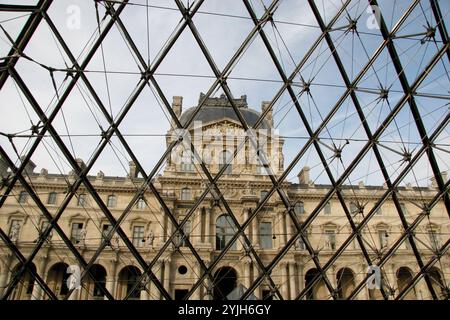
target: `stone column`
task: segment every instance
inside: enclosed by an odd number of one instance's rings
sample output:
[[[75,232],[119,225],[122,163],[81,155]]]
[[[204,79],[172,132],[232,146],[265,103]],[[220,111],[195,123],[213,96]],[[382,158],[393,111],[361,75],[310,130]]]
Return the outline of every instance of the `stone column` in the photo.
[[[204,242],[208,244],[208,246],[210,246],[212,242],[213,236],[212,238],[211,225],[211,220],[212,210],[210,209],[211,210],[206,209],[205,212],[205,229]]]
[[[296,231],[294,225],[290,216],[286,215],[285,215],[287,227],[287,242],[293,236],[295,231]]]
[[[256,215],[251,222],[252,226],[252,235],[253,235],[252,239],[252,243],[254,247],[259,247],[259,229],[258,218]]]
[[[252,262],[253,272],[253,281],[255,281],[260,275],[260,271],[258,266],[256,262],[254,262],[253,264]],[[258,286],[253,292],[253,293],[258,299],[261,298],[261,286]]]
[[[242,282],[243,285],[248,289],[250,285],[250,273],[251,261],[248,260],[250,259],[245,259],[243,263],[244,273],[244,278]]]
[[[287,241],[287,233],[286,222],[287,214],[283,213],[282,215],[281,224],[281,240],[282,244],[280,245],[285,245]]]
[[[153,282],[153,281],[149,280],[151,281],[149,285],[150,287],[150,297],[148,297],[152,300],[160,300],[161,298],[160,292],[159,291]],[[162,265],[161,261],[157,261],[152,269],[153,272],[158,280],[161,281],[162,275]]]
[[[243,209],[243,215],[242,213],[243,219],[244,220],[240,223],[243,224],[248,218],[248,209],[246,208]],[[252,238],[250,236],[250,229],[248,226],[245,231],[245,234],[249,239],[252,243],[253,246]]]
[[[298,283],[298,293],[300,293],[305,287],[304,272],[304,268],[303,264],[298,263],[297,266],[298,275],[297,273]]]
[[[367,269],[368,267],[366,263],[361,263],[359,267],[361,267],[360,268],[355,277],[356,281],[356,285],[357,284],[361,283],[367,274]],[[358,293],[357,298],[357,299],[362,300],[369,300],[370,298],[367,286],[366,286]]]
[[[39,262],[37,270],[37,274],[41,276],[41,278],[45,281],[46,268],[48,261],[48,257],[46,256],[41,256],[38,258]],[[33,300],[41,300],[43,299],[42,294],[43,294],[43,290],[39,283],[35,281],[31,298]]]
[[[165,259],[164,262],[164,274],[163,285],[166,291],[170,293],[170,261],[169,259]]]
[[[194,268],[195,272],[193,276],[193,280],[194,278],[192,285],[194,285],[199,279],[200,274],[201,276],[202,270],[200,265],[197,261],[194,265]],[[191,300],[200,300],[201,298],[200,294],[201,288],[201,286],[199,286],[192,295],[190,299]]]
[[[212,283],[210,277],[206,276],[204,282],[206,285],[206,289],[205,287],[204,293],[203,300],[212,300],[213,296],[213,290]],[[208,266],[210,265],[210,261],[204,261],[206,266]],[[210,292],[207,291],[210,290]]]
[[[281,225],[282,221],[278,221],[277,219],[278,218],[274,219],[274,234],[276,237],[273,244],[275,249],[277,249],[281,247],[281,233],[282,233],[281,229]],[[276,217],[280,216],[279,212]]]
[[[292,300],[296,298],[297,292],[296,281],[297,275],[295,271],[295,261],[294,263],[293,261],[288,264],[289,268],[290,287],[290,299]]]
[[[192,230],[191,231],[192,237],[189,237],[189,239],[193,245],[195,245],[201,242],[201,230],[202,224],[201,226],[202,216],[202,210],[200,207],[194,215],[193,220],[193,222],[191,226]]]
[[[287,266],[286,262],[282,262],[280,265],[281,277],[281,293],[283,297],[285,300],[289,299],[288,284],[287,270]]]
[[[389,264],[385,270],[387,273],[387,278],[389,286],[393,288],[398,288],[397,287],[396,268],[394,264]],[[386,292],[389,296],[390,301],[392,299],[394,298],[390,295],[390,291],[388,290],[386,290]],[[399,293],[397,289],[395,293],[397,294]]]
[[[110,268],[110,272],[111,273],[107,274],[105,287],[114,298],[117,298],[115,294],[117,285],[118,278],[116,273],[117,271],[117,259],[114,259],[114,258],[109,260],[111,266]],[[109,300],[108,299],[105,295],[105,300]]]

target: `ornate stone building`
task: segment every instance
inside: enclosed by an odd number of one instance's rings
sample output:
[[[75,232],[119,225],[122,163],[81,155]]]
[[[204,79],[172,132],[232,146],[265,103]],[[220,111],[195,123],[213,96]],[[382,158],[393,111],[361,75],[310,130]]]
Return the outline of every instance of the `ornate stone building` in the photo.
[[[151,269],[172,298],[182,299],[203,272],[200,265],[188,245],[189,241],[207,266],[216,259],[236,231],[233,220],[227,212],[231,210],[240,224],[244,223],[252,212],[268,194],[273,184],[255,150],[262,147],[270,159],[271,170],[276,176],[283,172],[283,139],[274,134],[272,114],[268,111],[255,134],[257,148],[248,143],[238,151],[239,145],[246,133],[227,99],[222,97],[206,99],[199,113],[193,108],[182,111],[182,97],[173,97],[173,110],[183,124],[190,123],[188,133],[170,129],[167,135],[167,147],[182,136],[183,142],[168,157],[162,173],[155,176],[152,182],[162,199],[149,187],[136,201],[131,201],[144,182],[135,164],[130,161],[128,177],[109,177],[102,172],[88,178],[115,220],[126,211],[121,227],[146,263],[151,263],[174,231],[173,222],[165,210],[170,210],[179,223],[189,216],[183,227],[184,235],[177,233]],[[86,277],[81,289],[73,292],[69,299],[104,299],[103,286],[117,299],[162,299],[161,295],[153,283],[134,285],[144,270],[125,244],[112,229],[99,204],[82,184],[72,199],[67,204],[68,185],[77,178],[74,173],[56,174],[43,169],[37,173],[31,161],[27,168],[27,179],[52,216],[63,210],[57,223],[87,262],[104,241],[106,246],[96,259],[91,271],[96,281]],[[257,253],[262,263],[267,266],[294,234],[295,226],[279,194],[273,193],[244,231],[253,246],[249,248],[241,234],[215,268],[211,278],[206,278],[189,299],[220,299],[230,294],[234,288],[249,287],[262,272],[251,250]],[[17,184],[0,210],[0,226],[26,257],[30,255],[48,224],[39,207],[21,185]],[[262,299],[277,298],[277,289],[284,299],[295,299],[317,274],[317,267],[305,243],[298,238],[270,274],[276,289],[268,279],[263,279],[251,298]],[[322,267],[351,234],[352,228],[338,198],[334,196],[323,207],[308,227],[306,236]],[[64,298],[68,292],[66,281],[68,266],[78,264],[75,256],[57,232],[53,231],[34,258],[32,266],[59,298]],[[371,261],[377,263],[402,234],[403,228],[393,201],[389,197],[360,233]],[[368,262],[355,238],[325,272],[338,298],[347,298],[367,274]],[[279,186],[287,196],[299,223],[305,222],[329,190],[331,186],[315,184],[310,177],[310,168],[304,167],[299,173],[297,182],[285,182]],[[408,241],[402,241],[383,266],[382,281],[387,294],[398,294],[413,278],[420,268]],[[415,230],[415,242],[425,263],[447,239],[450,231],[447,212],[443,203],[439,201]],[[384,186],[369,186],[362,183],[356,186],[342,186],[346,204],[356,224],[362,221],[386,190]],[[421,206],[432,201],[436,186],[432,183],[427,187],[399,187],[398,195],[409,224],[424,210]],[[0,296],[5,292],[18,267],[18,260],[5,243],[0,241]],[[440,299],[447,296],[450,268],[450,259],[446,254],[427,272]],[[26,273],[8,298],[13,299],[48,299],[39,285]],[[204,190],[209,185],[208,178],[190,151],[190,141],[199,151],[213,177],[221,169],[224,173],[217,183],[226,202],[222,201],[214,188],[205,194]],[[255,125],[261,113],[248,107],[246,97],[242,96],[233,102],[249,125]],[[304,297],[308,299],[332,299],[324,280],[320,279]],[[409,299],[430,299],[431,295],[423,277],[405,297]],[[370,290],[365,286],[354,295],[356,299],[381,299],[380,289]],[[1,175],[6,178],[10,172],[2,162]],[[226,165],[236,151],[238,160]],[[262,103],[261,112],[266,112],[267,103]],[[167,207],[161,206],[161,199]]]

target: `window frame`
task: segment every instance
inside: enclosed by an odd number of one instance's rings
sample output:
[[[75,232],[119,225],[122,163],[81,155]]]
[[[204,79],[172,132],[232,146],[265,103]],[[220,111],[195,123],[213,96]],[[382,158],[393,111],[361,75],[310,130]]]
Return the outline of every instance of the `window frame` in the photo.
[[[133,245],[137,248],[140,248],[144,246],[145,234],[145,226],[140,224],[135,224],[137,225],[133,225],[132,230],[132,241]],[[140,231],[137,234],[137,231],[138,227]]]
[[[259,224],[259,232],[260,248],[263,249],[273,249],[273,230],[272,221],[261,221]],[[263,226],[268,224],[267,230],[264,230]],[[265,242],[268,242],[268,245],[264,245]],[[267,231],[268,229],[268,233],[264,233],[264,231]],[[264,241],[265,238],[268,241]]]
[[[55,192],[50,192],[48,196],[47,203],[47,204],[52,205],[56,205],[57,195],[57,193]]]

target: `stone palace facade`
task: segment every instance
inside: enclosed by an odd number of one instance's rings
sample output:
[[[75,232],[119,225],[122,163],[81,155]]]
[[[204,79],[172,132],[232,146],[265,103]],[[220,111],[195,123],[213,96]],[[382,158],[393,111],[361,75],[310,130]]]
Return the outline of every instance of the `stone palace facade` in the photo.
[[[236,230],[225,206],[214,192],[208,192],[183,226],[184,236],[177,235],[151,269],[172,298],[180,299],[184,297],[202,273],[200,265],[187,245],[187,237],[207,266],[218,256]],[[117,299],[163,299],[153,282],[132,290],[143,269],[117,234],[112,235],[91,270],[97,281],[86,277],[81,289],[73,291],[69,299],[104,299],[103,286]],[[207,137],[244,132],[239,120],[225,96],[206,99],[204,106],[197,114],[194,107],[182,111],[182,97],[173,97],[173,110],[183,125],[192,119],[189,132],[199,131],[202,141],[191,141],[203,148],[212,159],[207,165],[213,176],[232,158],[234,147],[224,149],[224,139]],[[180,223],[202,194],[209,181],[187,148],[179,147],[168,157],[162,173],[154,178],[153,183],[168,208]],[[252,148],[246,146],[239,161],[226,167],[218,185],[230,209],[241,225],[271,189],[272,183],[261,163],[253,161]],[[153,192],[149,188],[130,208],[120,226],[148,264],[173,233],[173,225]],[[82,185],[57,222],[87,262],[111,230],[111,225],[90,193]],[[231,299],[239,288],[248,288],[260,274],[260,268],[240,236],[213,271],[213,281],[206,278],[189,299]],[[22,186],[18,183],[0,210],[0,226],[26,257],[32,252],[41,234],[49,225],[39,208]],[[278,193],[274,193],[244,231],[264,265],[268,265],[294,234],[295,227]],[[309,226],[306,235],[321,264],[325,264],[348,237],[352,230],[339,199],[334,195]],[[297,240],[270,274],[283,299],[295,299],[318,272],[304,242]],[[58,234],[53,230],[33,260],[32,267],[61,300],[69,293],[66,282],[68,265],[78,264],[76,258]],[[361,233],[370,257],[375,263],[401,235],[403,230],[397,209],[390,196],[376,212]],[[130,203],[144,180],[131,161],[128,175],[123,177],[106,176],[102,171],[88,178],[113,216],[118,219]],[[368,263],[354,238],[325,274],[339,297],[345,300],[366,276]],[[68,185],[77,178],[73,173],[60,174],[50,173],[45,169],[38,170],[31,161],[26,169],[26,177],[51,214],[56,214],[67,195]],[[298,181],[282,183],[281,187],[287,196],[300,223],[306,220],[329,190],[330,186],[313,183],[308,166],[298,172]],[[430,218],[423,220],[415,231],[415,242],[425,264],[433,255],[435,250],[447,241],[450,230],[447,210],[442,201],[431,209]],[[420,269],[408,241],[403,241],[383,267],[382,282],[388,294],[398,294]],[[356,222],[360,221],[387,190],[385,186],[360,185],[341,187],[348,207]],[[270,110],[258,127],[267,131],[257,133],[258,144],[265,146],[273,173],[278,176],[284,170],[283,139],[273,134],[273,118]],[[426,187],[399,186],[398,196],[409,224],[421,213],[420,204],[431,202],[436,192],[435,182]],[[428,272],[434,289],[441,299],[447,298],[450,269],[450,257],[446,254]],[[4,242],[0,242],[0,298],[6,290],[18,267],[18,260]],[[8,299],[48,299],[41,288],[26,272]],[[262,113],[248,107],[246,96],[233,100],[249,125],[254,125]],[[276,299],[275,290],[265,278],[250,297],[256,299]],[[324,281],[320,279],[304,297],[310,299],[332,299]],[[430,299],[431,295],[423,277],[404,298],[411,299]],[[363,288],[356,294],[355,299],[381,299],[380,290]],[[170,128],[166,140],[168,146],[180,135]],[[10,171],[3,161],[0,167],[2,178],[8,177]],[[268,104],[263,102],[261,112],[265,112]]]

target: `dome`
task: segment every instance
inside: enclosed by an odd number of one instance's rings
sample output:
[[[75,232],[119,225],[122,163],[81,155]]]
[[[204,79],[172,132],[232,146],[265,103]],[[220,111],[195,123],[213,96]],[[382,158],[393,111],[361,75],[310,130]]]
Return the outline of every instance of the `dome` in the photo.
[[[211,123],[220,121],[226,119],[234,121],[240,124],[238,117],[225,95],[222,95],[218,98],[207,98],[207,99],[202,107],[195,117],[193,121],[200,121],[204,123]],[[261,115],[261,113],[247,107],[246,96],[243,96],[239,99],[234,99],[235,103],[248,125],[251,127],[255,124]],[[184,126],[190,118],[197,107],[191,107],[181,114],[180,123]],[[258,129],[270,129],[268,122],[264,119],[259,126]],[[199,103],[204,98],[204,94],[200,95]]]

